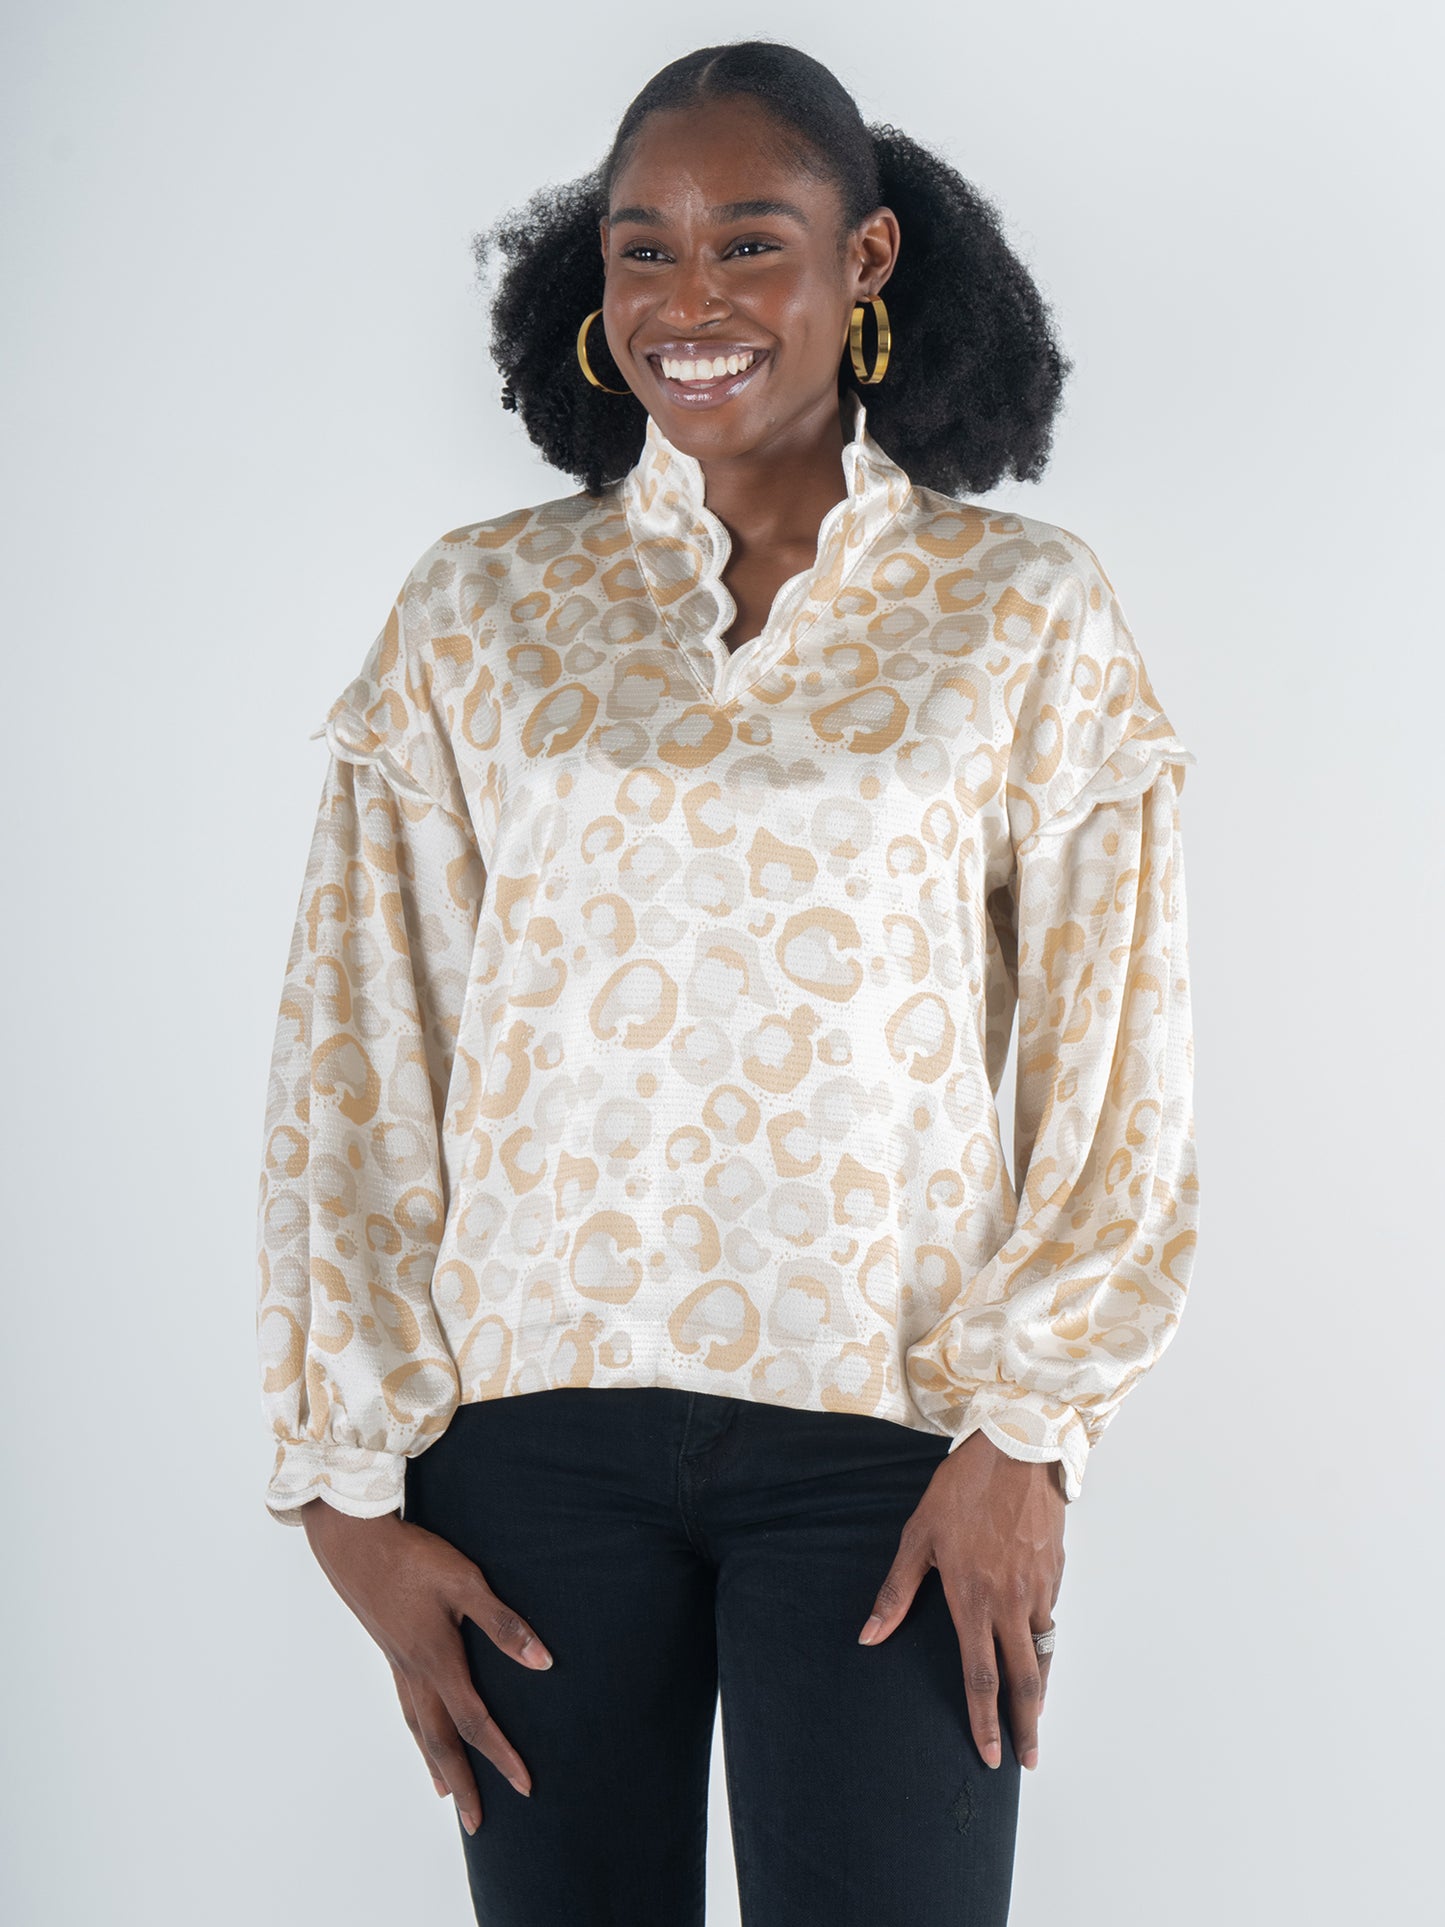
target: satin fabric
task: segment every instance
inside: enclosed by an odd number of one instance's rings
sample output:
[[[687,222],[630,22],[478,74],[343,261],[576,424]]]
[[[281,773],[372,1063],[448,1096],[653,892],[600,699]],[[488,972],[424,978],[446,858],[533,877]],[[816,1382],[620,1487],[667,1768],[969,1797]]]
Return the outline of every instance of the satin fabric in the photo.
[[[1066,1497],[1078,1498],[1089,1450],[1177,1330],[1195,1257],[1199,1206],[1180,791],[1192,755],[1162,708],[1108,576],[1088,543],[1057,525],[919,488],[875,440],[857,396],[839,503],[823,519],[815,563],[782,586],[762,633],[729,651],[728,530],[706,505],[702,468],[650,423],[636,467],[596,497],[580,492],[443,533],[410,569],[373,644],[317,730],[329,751],[275,1027],[258,1204],[258,1335],[264,1406],[277,1445],[266,1505],[287,1524],[314,1495],[360,1517],[402,1508],[406,1461],[435,1443],[460,1405],[556,1387],[660,1386],[889,1420],[961,1443],[979,1429],[1011,1457],[1056,1464]],[[1012,1163],[995,1102],[1017,1021]]]

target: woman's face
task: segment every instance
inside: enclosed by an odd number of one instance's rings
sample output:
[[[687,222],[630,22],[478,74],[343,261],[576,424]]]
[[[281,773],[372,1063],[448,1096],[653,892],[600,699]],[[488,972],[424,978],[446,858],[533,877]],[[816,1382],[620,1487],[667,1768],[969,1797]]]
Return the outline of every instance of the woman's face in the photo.
[[[837,189],[776,156],[779,126],[753,99],[735,99],[649,116],[613,186],[601,237],[606,273],[602,320],[610,350],[630,387],[673,445],[705,461],[774,452],[830,434],[838,420],[838,373],[853,303],[881,290],[897,254],[898,224],[891,210],[880,209],[849,235],[840,253],[841,206]]]

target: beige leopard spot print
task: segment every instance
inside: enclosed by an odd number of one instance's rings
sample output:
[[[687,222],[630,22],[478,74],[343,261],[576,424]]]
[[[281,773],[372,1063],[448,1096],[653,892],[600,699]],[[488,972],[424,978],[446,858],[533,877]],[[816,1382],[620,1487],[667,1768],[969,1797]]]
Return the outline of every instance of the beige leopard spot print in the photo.
[[[257,1222],[262,1396],[277,1448],[266,1504],[281,1521],[316,1494],[361,1517],[401,1507],[406,1459],[437,1439],[460,1404],[562,1386],[672,1386],[887,1419],[961,1442],[979,1428],[1014,1457],[1055,1462],[1067,1497],[1078,1497],[1088,1451],[1176,1331],[1193,1267],[1199,1208],[1180,796],[1190,754],[1159,704],[1112,587],[1090,547],[1066,529],[918,489],[871,437],[857,401],[841,500],[823,519],[815,564],[782,585],[763,633],[729,652],[728,531],[704,503],[701,468],[650,427],[637,467],[597,498],[575,494],[444,533],[411,569],[369,653],[318,729],[330,751],[282,989],[267,1097]],[[1018,1031],[1012,1176],[995,1103],[1015,1021]]]

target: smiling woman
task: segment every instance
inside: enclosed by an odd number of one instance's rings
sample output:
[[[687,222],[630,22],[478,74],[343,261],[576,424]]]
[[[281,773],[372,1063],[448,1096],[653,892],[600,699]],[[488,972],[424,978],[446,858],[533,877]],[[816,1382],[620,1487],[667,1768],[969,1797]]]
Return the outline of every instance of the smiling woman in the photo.
[[[405,1717],[439,1792],[455,1796],[477,1916],[493,1927],[565,1921],[687,1927],[704,1919],[708,1763],[719,1696],[740,1895],[748,1927],[996,1927],[1008,1917],[1021,1768],[1036,1765],[1068,1507],[1106,1425],[1174,1336],[1190,1280],[1199,1210],[1180,798],[1187,763],[1098,557],[1070,530],[973,501],[969,492],[1042,472],[1065,369],[1041,298],[986,205],[952,169],[893,129],[868,129],[836,77],[795,48],[743,41],[672,62],[633,101],[597,174],[541,196],[478,248],[509,259],[492,307],[504,402],[581,490],[444,532],[413,565],[362,664],[321,722],[330,753],[276,1026],[258,1216],[260,1357],[277,1455],[266,1503],[293,1524],[388,1657]],[[1018,1017],[1012,1171],[995,1103]]]
[[[613,358],[624,371],[641,375],[649,414],[676,423],[679,408],[700,421],[686,433],[691,452],[724,463],[767,446],[786,459],[787,430],[800,428],[807,442],[835,412],[841,339],[856,301],[877,292],[848,271],[836,241],[843,226],[839,192],[832,182],[805,180],[800,201],[784,198],[784,187],[798,193],[796,164],[748,160],[747,170],[765,191],[748,199],[712,203],[707,197],[739,172],[739,153],[766,155],[768,110],[751,101],[721,101],[690,110],[655,113],[639,132],[613,189],[620,202],[600,222],[606,281],[602,310]],[[857,238],[856,249],[866,265],[865,283],[885,280],[897,251],[897,219],[881,209]],[[628,201],[632,191],[659,193],[664,204]],[[798,422],[805,410],[819,419]]]
[[[491,306],[491,352],[504,377],[503,406],[520,410],[529,434],[547,460],[595,492],[634,465],[658,390],[636,366],[624,308],[634,273],[721,274],[708,315],[685,313],[680,334],[708,322],[707,334],[722,336],[721,305],[759,279],[808,271],[810,287],[828,282],[828,374],[838,388],[860,379],[845,355],[849,302],[836,326],[848,266],[867,248],[866,294],[883,289],[894,336],[907,347],[870,400],[870,426],[917,482],[952,494],[986,491],[1007,476],[1026,481],[1042,475],[1069,362],[1057,344],[1044,298],[1007,241],[995,208],[947,162],[892,126],[866,127],[852,99],[828,70],[795,49],[766,42],[742,42],[692,53],[660,70],[625,111],[605,160],[591,175],[546,191],[475,238],[475,255],[484,271],[499,253],[507,264]],[[623,393],[621,401],[575,380],[573,341],[579,322],[598,307],[605,313],[605,341],[589,336],[592,365],[601,382]],[[748,185],[730,207],[697,204],[697,179],[723,162],[719,179],[746,174]],[[695,198],[686,208],[680,177],[656,169],[663,158],[681,158]],[[667,244],[700,249],[709,233],[690,267]],[[651,172],[657,191],[642,191],[639,167]],[[819,324],[824,314],[805,306],[801,318]],[[664,231],[681,219],[688,232]]]

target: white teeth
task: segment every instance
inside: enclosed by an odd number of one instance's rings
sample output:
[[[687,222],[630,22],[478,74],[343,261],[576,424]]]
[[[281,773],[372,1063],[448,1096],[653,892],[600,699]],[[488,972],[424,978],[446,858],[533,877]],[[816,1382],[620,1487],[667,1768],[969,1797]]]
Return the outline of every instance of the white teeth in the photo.
[[[750,367],[756,359],[756,351],[748,351],[744,353],[694,360],[661,359],[663,374],[670,379],[685,382],[698,382],[716,379],[726,374],[736,374]]]

